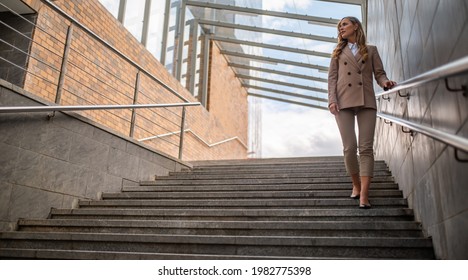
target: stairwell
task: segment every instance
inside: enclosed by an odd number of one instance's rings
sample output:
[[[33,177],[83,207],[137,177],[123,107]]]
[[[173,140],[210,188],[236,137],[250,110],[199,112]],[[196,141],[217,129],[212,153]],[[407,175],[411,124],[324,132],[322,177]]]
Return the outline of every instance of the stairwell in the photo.
[[[434,259],[434,254],[431,239],[424,236],[420,226],[416,221],[384,161],[377,161],[370,193],[372,209],[364,210],[358,208],[358,201],[350,198],[351,185],[340,156],[315,158],[244,160],[194,162],[194,169],[175,173],[133,186],[124,187],[121,193],[104,193],[100,201],[80,201],[77,209],[52,209],[48,218],[41,220],[19,220],[17,231],[0,233],[0,258],[7,259],[238,259]]]

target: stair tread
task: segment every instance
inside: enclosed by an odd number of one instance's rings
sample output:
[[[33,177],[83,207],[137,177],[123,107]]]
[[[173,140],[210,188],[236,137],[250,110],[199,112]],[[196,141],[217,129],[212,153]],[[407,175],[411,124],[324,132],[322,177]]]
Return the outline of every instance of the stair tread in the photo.
[[[261,260],[269,259],[280,260],[322,260],[326,259],[331,260],[348,260],[353,259],[358,260],[362,258],[341,258],[337,257],[319,258],[315,257],[273,256],[263,255],[259,256],[255,255],[221,255],[207,254],[157,253],[139,252],[111,251],[99,251],[77,250],[37,249],[4,248],[0,250],[0,258],[4,256],[8,257],[25,258],[29,259],[33,258],[46,259],[64,259],[77,260],[81,259],[126,260],[177,260],[181,259],[188,260],[205,260],[209,259],[224,260],[250,260],[254,259]]]
[[[208,244],[223,244],[259,246],[333,246],[356,247],[364,246],[381,247],[390,247],[394,246],[403,247],[432,247],[431,240],[423,237],[322,237],[286,236],[259,236],[215,235],[185,235],[163,234],[141,234],[97,233],[84,233],[70,232],[66,233],[50,232],[23,232],[0,232],[0,238],[4,239],[29,240],[62,240],[104,242],[122,242],[165,243]]]
[[[121,212],[120,214],[124,213],[132,215],[142,215],[146,214],[151,215],[172,215],[176,214],[185,215],[211,215],[215,216],[228,215],[239,215],[244,216],[261,215],[308,216],[371,216],[394,215],[413,215],[413,211],[407,208],[383,209],[375,208],[364,211],[356,208],[352,209],[302,209],[298,208],[288,209],[279,209],[262,208],[252,209],[223,209],[219,211],[213,211],[210,209],[193,209],[189,211],[186,209],[178,209],[174,208],[166,209],[117,209],[119,208],[103,209],[76,208],[78,209],[52,209],[51,214],[60,213],[72,214],[95,213],[107,213],[112,214]]]
[[[29,219],[27,220],[20,220],[18,224],[20,227],[25,226],[90,226],[113,227],[141,227],[156,228],[160,227],[197,228],[235,228],[258,229],[326,229],[353,230],[361,230],[365,229],[372,230],[420,230],[419,226],[416,222],[402,221],[383,221],[375,222],[363,221],[359,223],[353,222],[339,222],[317,221],[304,222],[302,221],[219,221],[181,220],[158,220],[146,221],[124,220],[100,220],[78,219],[50,219],[46,220],[38,219]]]

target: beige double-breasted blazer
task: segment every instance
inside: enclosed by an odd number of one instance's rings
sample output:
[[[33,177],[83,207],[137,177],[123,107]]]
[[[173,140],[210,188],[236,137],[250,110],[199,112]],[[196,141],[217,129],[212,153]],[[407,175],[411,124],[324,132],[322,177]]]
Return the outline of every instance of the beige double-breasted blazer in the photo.
[[[355,57],[349,47],[345,46],[338,59],[334,58],[331,59],[328,76],[328,100],[329,104],[337,102],[338,108],[342,109],[354,107],[363,107],[376,109],[376,103],[375,94],[373,86],[373,74],[378,84],[382,87],[388,79],[384,70],[382,62],[376,47],[372,45],[367,45],[368,52],[368,56],[365,61],[358,52]]]

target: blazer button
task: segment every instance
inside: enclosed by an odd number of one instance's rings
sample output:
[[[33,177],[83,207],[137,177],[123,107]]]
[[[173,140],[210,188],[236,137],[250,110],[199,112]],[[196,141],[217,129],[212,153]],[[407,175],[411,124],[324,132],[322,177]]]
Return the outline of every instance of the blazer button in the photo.
[[[350,87],[353,85],[350,83],[347,85]]]
[[[358,74],[362,74],[362,72],[360,71],[358,71]]]
[[[364,64],[365,62],[363,59],[362,63]]]
[[[347,65],[347,62],[344,62],[344,65]]]
[[[359,85],[363,85],[363,83],[361,82],[359,82]]]
[[[348,75],[351,75],[351,72],[348,72]]]

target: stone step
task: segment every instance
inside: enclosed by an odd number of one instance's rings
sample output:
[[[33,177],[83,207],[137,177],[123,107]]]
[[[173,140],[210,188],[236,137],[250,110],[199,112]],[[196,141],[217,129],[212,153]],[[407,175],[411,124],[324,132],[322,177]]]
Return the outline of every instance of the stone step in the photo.
[[[312,222],[298,221],[209,221],[179,220],[100,220],[78,219],[51,219],[47,220],[22,220],[18,221],[18,231],[37,232],[65,232],[98,233],[155,234],[196,235],[215,235],[252,236],[287,236],[332,237],[423,237],[419,223],[403,221],[395,222],[382,221],[342,222],[316,221]]]
[[[271,168],[282,167],[286,168],[291,167],[321,167],[325,166],[329,167],[334,166],[344,166],[344,161],[343,157],[338,157],[333,159],[321,160],[314,159],[310,160],[297,160],[293,159],[289,160],[285,159],[273,159],[267,160],[261,159],[237,160],[215,161],[207,161],[189,162],[195,168],[211,168],[215,169],[220,168],[235,168],[239,167],[241,168],[245,167],[254,168],[262,168],[266,167]],[[385,161],[379,160],[374,161],[374,166],[387,166]]]
[[[257,163],[249,163],[249,161],[244,161],[243,163],[233,164],[220,164],[216,165],[206,164],[197,164],[193,165],[190,169],[196,170],[197,169],[208,169],[212,170],[223,169],[282,169],[288,169],[292,170],[296,168],[324,168],[345,167],[344,161],[315,162],[305,163],[298,162],[296,163],[271,163],[267,164]],[[379,168],[386,168],[388,167],[386,163],[382,161],[374,162],[374,167]]]
[[[202,179],[182,180],[175,178],[168,178],[164,180],[148,181],[144,181],[140,183],[143,185],[227,185],[231,185],[235,184],[240,185],[252,185],[275,184],[312,184],[335,183],[351,183],[351,179],[347,177],[321,177],[317,178],[279,178],[267,179],[269,178],[251,179],[234,178],[228,179],[215,179],[211,180],[207,179]],[[372,182],[376,183],[380,183],[385,182],[390,183],[394,182],[393,177],[389,176],[383,176],[379,177],[374,177]]]
[[[337,257],[329,258],[299,257],[283,256],[264,256],[242,255],[218,255],[196,254],[184,254],[162,253],[130,252],[99,251],[79,250],[66,250],[44,249],[31,249],[5,248],[0,250],[0,259],[30,259],[61,260],[182,260],[265,260],[321,260],[325,259],[332,260],[348,260],[352,258],[339,258]]]
[[[31,249],[80,250],[157,253],[189,254],[228,255],[241,255],[303,257],[313,256],[323,258],[340,256],[344,258],[359,258],[364,256],[368,258],[401,259],[433,259],[434,257],[431,240],[426,238],[368,237],[332,237],[270,236],[266,237],[252,236],[181,235],[157,235],[139,234],[75,233],[13,232],[2,232],[0,236],[0,249],[26,248]]]
[[[281,208],[285,207],[292,208],[302,207],[315,208],[358,208],[359,201],[348,198],[344,199],[334,198],[329,198],[325,199],[181,199],[177,200],[159,199],[137,200],[112,200],[90,201],[79,201],[79,207],[108,207],[131,208],[137,207],[142,208],[165,208],[169,207],[182,208],[212,208],[216,209],[229,208],[263,208],[267,207],[276,208]],[[375,198],[371,200],[372,206],[376,208],[401,207],[407,207],[407,200],[400,198]]]
[[[341,167],[317,167],[313,168],[309,167],[302,167],[290,169],[280,168],[262,168],[250,169],[252,168],[234,169],[230,170],[226,169],[199,168],[195,168],[188,170],[184,170],[176,172],[169,172],[169,176],[175,176],[181,174],[228,174],[226,173],[233,174],[284,174],[307,173],[345,173],[346,171],[345,166]],[[376,172],[384,172],[391,173],[385,165],[380,168],[377,167],[373,170]]]
[[[212,199],[217,198],[221,199],[232,198],[246,198],[250,199],[255,198],[349,198],[351,191],[349,190],[306,191],[291,191],[286,190],[282,191],[237,191],[223,192],[221,191],[213,192],[159,192],[155,191],[151,192],[145,192],[127,191],[119,193],[102,193],[102,200],[117,199],[186,199],[193,198]],[[368,193],[370,198],[381,197],[397,197],[402,198],[402,192],[398,190],[372,190]]]
[[[292,170],[304,168],[312,169],[315,168],[344,168],[345,166],[344,161],[315,162],[311,162],[281,163],[271,163],[267,164],[257,163],[249,163],[249,161],[244,161],[243,163],[233,164],[220,164],[216,165],[208,164],[194,164],[191,170],[202,170],[200,169],[219,170],[225,169],[232,170],[260,170],[271,169]],[[377,161],[374,163],[374,167],[376,170],[381,169],[388,169],[387,164],[383,161]]]
[[[234,159],[212,160],[207,160],[191,161],[190,164],[195,165],[207,165],[211,166],[224,165],[239,165],[260,164],[264,165],[275,164],[288,164],[311,163],[316,163],[339,162],[343,162],[344,158],[343,156],[325,156],[323,157],[305,157],[283,158],[260,158],[238,159]],[[379,162],[383,162],[382,160],[378,160]]]
[[[302,209],[298,208],[292,209],[283,209],[279,208],[275,209],[266,208],[260,209],[219,209],[215,211],[208,209],[135,209],[101,208],[91,209],[89,208],[80,208],[76,209],[51,209],[50,216],[51,219],[95,219],[148,220],[197,220],[220,221],[414,221],[413,210],[406,208],[390,208],[384,209],[374,208],[364,211],[360,209]]]
[[[345,172],[332,172],[296,173],[274,173],[270,174],[264,173],[257,173],[251,174],[228,172],[230,173],[208,174],[202,174],[192,173],[186,172],[188,173],[180,173],[174,174],[170,176],[158,176],[156,180],[217,180],[240,179],[283,179],[306,178],[317,178],[340,177],[349,177]],[[373,173],[377,177],[382,177],[391,176],[391,173],[387,171],[377,171]]]
[[[221,185],[197,185],[193,186],[187,185],[172,185],[168,186],[154,185],[154,181],[144,181],[146,182],[141,182],[139,186],[123,186],[122,190],[125,192],[129,192],[133,191],[138,192],[152,192],[156,191],[161,192],[172,192],[174,191],[179,192],[224,191],[284,191],[289,190],[293,191],[308,190],[345,190],[352,191],[352,183],[315,184],[306,183],[300,184],[271,184],[255,185],[251,184]],[[372,190],[398,190],[398,185],[392,182],[386,183],[372,183]]]

